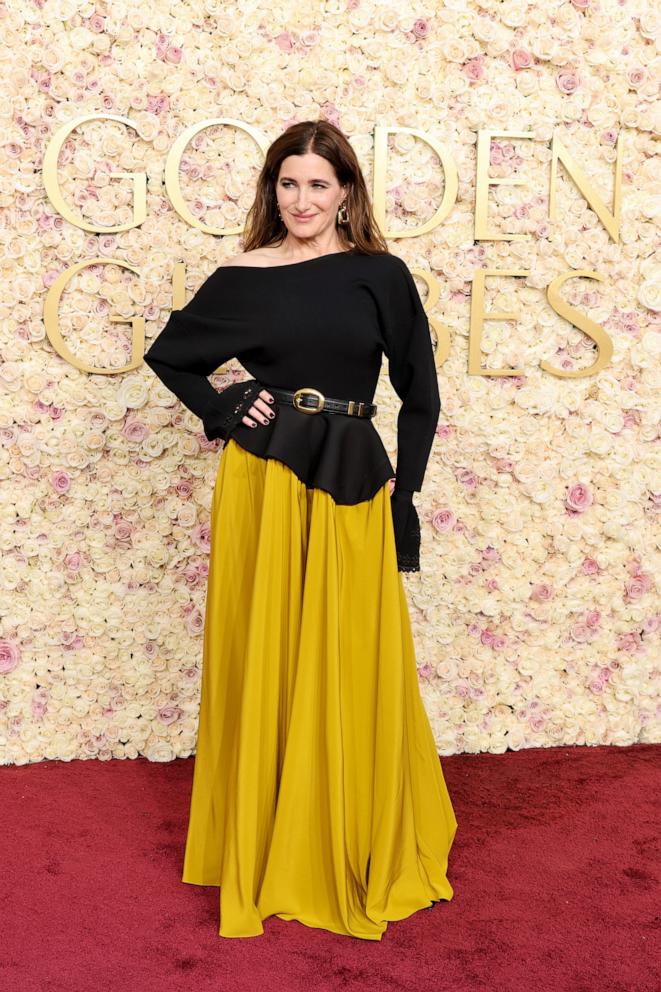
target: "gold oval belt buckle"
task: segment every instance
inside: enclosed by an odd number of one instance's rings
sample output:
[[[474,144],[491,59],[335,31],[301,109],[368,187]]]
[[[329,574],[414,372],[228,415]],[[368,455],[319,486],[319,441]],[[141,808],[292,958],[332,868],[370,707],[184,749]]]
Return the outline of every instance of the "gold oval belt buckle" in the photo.
[[[322,392],[311,387],[303,387],[295,391],[293,398],[293,406],[302,412],[310,414],[314,414],[323,410],[325,398]],[[313,394],[318,398],[319,402],[316,407],[306,407],[298,404],[302,394]]]

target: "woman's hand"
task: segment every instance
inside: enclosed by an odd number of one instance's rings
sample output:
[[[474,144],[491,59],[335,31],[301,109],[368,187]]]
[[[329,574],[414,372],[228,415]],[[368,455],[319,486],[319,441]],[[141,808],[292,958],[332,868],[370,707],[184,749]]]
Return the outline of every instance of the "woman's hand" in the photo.
[[[243,416],[242,423],[252,427],[257,427],[259,423],[267,426],[275,416],[275,411],[269,404],[274,404],[274,398],[266,389],[262,389],[255,401],[248,410],[247,414]]]

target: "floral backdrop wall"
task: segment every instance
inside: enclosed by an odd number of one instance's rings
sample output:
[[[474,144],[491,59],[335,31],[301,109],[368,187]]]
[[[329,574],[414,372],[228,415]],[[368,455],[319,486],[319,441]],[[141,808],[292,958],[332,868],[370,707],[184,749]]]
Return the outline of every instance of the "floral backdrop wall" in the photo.
[[[200,424],[143,365],[117,375],[85,373],[58,355],[45,331],[47,290],[68,267],[96,258],[70,280],[57,308],[61,334],[77,358],[97,367],[121,368],[131,360],[131,316],[144,316],[147,343],[162,330],[172,305],[175,265],[184,262],[186,299],[225,257],[241,250],[240,233],[217,236],[183,220],[165,193],[164,162],[177,137],[194,123],[221,117],[248,124],[271,141],[291,122],[324,117],[340,126],[355,147],[369,184],[373,177],[374,127],[416,128],[442,144],[457,167],[458,197],[447,217],[420,236],[400,236],[434,215],[447,177],[430,145],[408,133],[390,135],[385,201],[390,249],[410,264],[424,300],[427,272],[440,290],[429,312],[435,327],[442,412],[423,490],[415,498],[422,524],[422,571],[403,575],[411,612],[423,697],[440,753],[661,740],[659,579],[661,282],[658,136],[661,21],[654,4],[635,0],[448,0],[444,3],[364,0],[270,4],[260,0],[155,0],[151,3],[14,0],[0,4],[3,88],[0,189],[2,246],[1,367],[0,761],[146,756],[161,761],[191,754],[195,747],[213,483],[223,447],[205,440]],[[202,130],[188,145],[177,169],[183,198],[196,221],[215,230],[239,229],[250,204],[262,153],[246,129],[217,125]],[[126,231],[98,234],[62,217],[45,191],[43,159],[52,137],[72,120],[90,114],[126,116],[132,124],[100,119],[79,126],[63,144],[56,173],[66,205],[85,224],[99,228],[131,223],[134,187],[115,172],[146,175],[146,217]],[[612,209],[617,137],[623,140],[620,237],[611,238],[565,169],[558,168],[556,218],[549,216],[551,138],[556,134]],[[476,138],[480,130],[532,132],[533,139],[492,138],[489,176],[523,181],[489,186],[489,230],[526,235],[518,241],[475,239]],[[580,377],[597,355],[591,336],[553,311],[544,290],[558,274],[572,269],[599,272],[564,285],[563,298],[602,329],[613,344],[612,356],[597,374]],[[518,315],[485,323],[479,346],[483,370],[519,369],[515,376],[469,372],[471,282],[482,268],[526,271],[526,276],[487,279],[485,308]],[[394,459],[397,400],[384,365],[377,393],[377,428]],[[233,360],[211,380],[219,388],[248,374]],[[543,361],[576,377],[542,369]]]

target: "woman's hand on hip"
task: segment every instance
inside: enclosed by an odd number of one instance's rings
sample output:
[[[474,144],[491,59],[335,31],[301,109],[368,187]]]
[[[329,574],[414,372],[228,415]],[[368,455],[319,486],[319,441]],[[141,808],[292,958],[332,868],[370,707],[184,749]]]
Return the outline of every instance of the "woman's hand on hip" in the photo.
[[[276,412],[273,406],[274,402],[274,398],[266,389],[262,389],[254,402],[243,417],[242,422],[251,427],[256,427],[260,425],[267,425],[275,418]]]

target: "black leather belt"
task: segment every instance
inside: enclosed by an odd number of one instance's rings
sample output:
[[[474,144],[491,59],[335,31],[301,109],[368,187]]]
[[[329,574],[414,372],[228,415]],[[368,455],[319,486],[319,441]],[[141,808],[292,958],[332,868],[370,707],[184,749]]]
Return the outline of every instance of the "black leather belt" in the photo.
[[[278,400],[291,404],[299,411],[309,414],[318,413],[322,411],[371,418],[376,414],[377,408],[375,404],[363,401],[338,399],[326,396],[317,389],[310,387],[303,387],[296,390],[289,390],[271,387],[267,385],[263,386]]]

